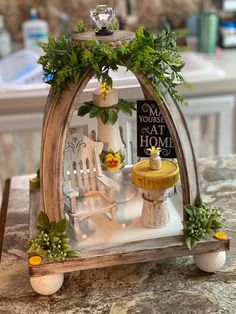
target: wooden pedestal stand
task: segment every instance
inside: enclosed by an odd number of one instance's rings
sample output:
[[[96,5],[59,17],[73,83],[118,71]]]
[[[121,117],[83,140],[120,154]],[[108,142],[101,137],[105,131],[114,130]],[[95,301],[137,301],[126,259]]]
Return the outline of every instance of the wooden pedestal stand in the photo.
[[[62,92],[56,103],[52,101],[52,96],[54,92],[54,86],[51,90],[46,104],[42,138],[40,177],[41,188],[40,190],[41,198],[41,209],[46,212],[51,221],[60,219],[64,217],[63,190],[62,192],[63,174],[64,152],[65,143],[70,122],[74,109],[75,104],[77,104],[83,90],[94,74],[89,67],[86,73],[78,82],[72,82],[67,89]],[[182,235],[163,238],[159,238],[119,244],[117,245],[81,250],[82,258],[78,259],[72,259],[62,262],[44,262],[37,266],[33,266],[29,265],[30,276],[40,276],[75,271],[85,269],[96,268],[122,264],[159,260],[167,257],[171,257],[224,251],[229,249],[229,240],[221,241],[213,239],[204,240],[197,244],[195,248],[190,251],[182,240]],[[181,111],[178,106],[169,95],[163,92],[164,98],[163,104],[159,106],[161,112],[164,117],[173,140],[178,161],[181,179],[183,195],[183,204],[192,204],[199,193],[199,189],[196,164],[192,146],[186,124]],[[158,103],[158,99],[153,86],[145,78],[143,74],[140,72],[135,74],[140,83],[145,99],[154,100]],[[111,36],[101,37],[96,39],[109,41],[112,46],[118,46],[120,42],[129,40],[134,37],[134,33],[118,31]],[[84,33],[76,35],[74,39],[74,44],[79,44],[86,45],[86,41],[95,37],[94,33]]]
[[[163,160],[161,168],[156,170],[151,170],[149,166],[149,160],[142,160],[134,165],[132,169],[131,176],[133,184],[144,191],[142,195],[143,201],[142,216],[141,218],[143,225],[149,228],[161,228],[167,225],[170,219],[167,204],[168,188],[175,186],[179,180],[179,172],[178,165],[171,161],[167,160]]]

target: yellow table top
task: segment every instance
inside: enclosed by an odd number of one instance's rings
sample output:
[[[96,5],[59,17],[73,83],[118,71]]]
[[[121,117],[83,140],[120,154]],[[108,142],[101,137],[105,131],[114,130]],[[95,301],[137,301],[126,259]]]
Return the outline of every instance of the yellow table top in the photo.
[[[133,166],[131,173],[132,182],[136,187],[141,188],[147,190],[159,190],[166,189],[170,187],[175,185],[179,180],[179,169],[178,165],[174,162],[169,160],[162,160],[161,168],[157,170],[151,170],[149,167],[149,160],[144,160],[137,163]]]

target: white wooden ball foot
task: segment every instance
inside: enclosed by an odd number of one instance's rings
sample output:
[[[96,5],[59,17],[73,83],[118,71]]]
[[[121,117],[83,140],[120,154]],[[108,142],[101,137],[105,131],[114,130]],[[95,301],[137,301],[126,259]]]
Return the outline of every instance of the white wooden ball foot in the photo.
[[[212,253],[201,254],[193,256],[194,261],[197,267],[203,271],[211,273],[218,271],[221,267],[222,268],[225,263],[226,259],[226,252],[224,251],[220,252]]]
[[[55,274],[42,276],[36,277],[30,277],[30,282],[33,289],[33,290],[39,294],[44,295],[51,295],[57,292],[61,287],[63,283],[64,279],[64,274],[62,273],[58,273],[60,274]]]

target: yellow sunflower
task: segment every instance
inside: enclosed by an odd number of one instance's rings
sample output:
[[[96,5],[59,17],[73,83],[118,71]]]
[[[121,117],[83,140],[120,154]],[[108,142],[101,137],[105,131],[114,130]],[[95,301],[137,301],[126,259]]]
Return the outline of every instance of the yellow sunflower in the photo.
[[[108,154],[106,157],[104,162],[108,171],[116,171],[120,169],[121,165],[121,159],[119,155],[117,154]]]
[[[227,240],[228,238],[228,236],[226,232],[222,231],[219,231],[215,233],[215,238],[219,240]]]
[[[100,94],[104,96],[104,97],[107,96],[110,91],[106,83],[102,83],[102,86],[100,90]]]
[[[42,258],[39,256],[33,256],[29,258],[29,264],[34,266],[39,265],[41,264]]]

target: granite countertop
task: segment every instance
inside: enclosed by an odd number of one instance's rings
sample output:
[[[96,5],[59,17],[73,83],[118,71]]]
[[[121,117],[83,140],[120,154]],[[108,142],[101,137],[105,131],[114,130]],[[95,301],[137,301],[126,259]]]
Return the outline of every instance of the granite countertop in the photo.
[[[193,262],[192,257],[170,258],[158,263],[153,262],[127,265],[94,270],[87,270],[67,274],[62,288],[54,295],[47,297],[37,295],[30,287],[25,246],[28,233],[28,204],[27,177],[18,177],[13,179],[11,188],[12,192],[10,200],[3,249],[2,260],[0,266],[0,313],[105,313],[119,314],[124,313],[158,313],[162,314],[173,313],[197,313],[201,314],[208,313],[235,313],[236,303],[236,235],[236,210],[236,155],[222,158],[200,159],[199,164],[200,183],[203,197],[205,201],[222,209],[232,238],[231,243],[231,249],[227,254],[227,261],[223,269],[213,274],[208,274],[198,270]]]

